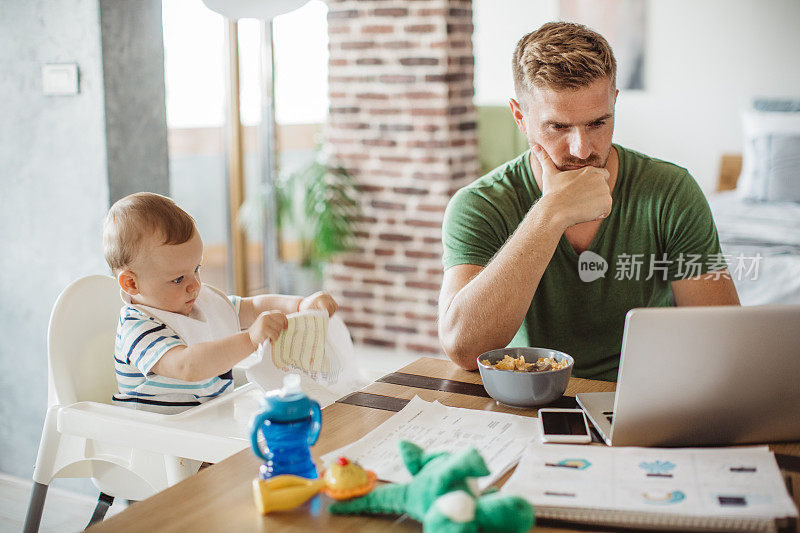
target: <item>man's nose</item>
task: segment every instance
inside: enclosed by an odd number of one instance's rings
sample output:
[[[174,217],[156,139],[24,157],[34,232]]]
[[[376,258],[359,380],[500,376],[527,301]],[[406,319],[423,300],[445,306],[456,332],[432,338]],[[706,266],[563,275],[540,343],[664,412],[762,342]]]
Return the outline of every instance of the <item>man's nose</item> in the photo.
[[[592,151],[589,139],[587,133],[579,128],[575,128],[575,130],[571,136],[570,141],[570,155],[577,158],[586,159],[591,155]]]

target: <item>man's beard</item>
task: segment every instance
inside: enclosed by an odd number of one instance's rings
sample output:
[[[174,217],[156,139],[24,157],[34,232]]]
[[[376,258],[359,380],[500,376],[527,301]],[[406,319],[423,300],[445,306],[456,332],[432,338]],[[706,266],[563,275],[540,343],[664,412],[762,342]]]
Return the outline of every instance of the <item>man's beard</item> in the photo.
[[[610,155],[610,147],[608,152],[603,158],[598,154],[591,154],[588,158],[584,159],[569,157],[562,161],[561,161],[556,165],[559,170],[563,171],[567,170],[566,167],[578,167],[591,166],[599,168],[605,168],[608,162]]]

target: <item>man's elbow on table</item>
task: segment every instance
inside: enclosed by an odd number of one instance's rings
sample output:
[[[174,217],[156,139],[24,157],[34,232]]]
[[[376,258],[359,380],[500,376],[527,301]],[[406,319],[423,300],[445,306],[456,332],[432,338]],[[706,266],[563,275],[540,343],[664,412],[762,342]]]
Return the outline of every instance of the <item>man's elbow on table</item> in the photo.
[[[475,353],[467,346],[459,342],[460,335],[455,331],[446,331],[440,323],[439,330],[439,339],[443,349],[450,360],[462,368],[471,371],[477,369],[477,358],[480,353]]]
[[[450,351],[445,348],[445,352],[450,360],[465,370],[472,371],[476,370],[478,368],[477,361],[478,354],[469,353],[465,351]]]

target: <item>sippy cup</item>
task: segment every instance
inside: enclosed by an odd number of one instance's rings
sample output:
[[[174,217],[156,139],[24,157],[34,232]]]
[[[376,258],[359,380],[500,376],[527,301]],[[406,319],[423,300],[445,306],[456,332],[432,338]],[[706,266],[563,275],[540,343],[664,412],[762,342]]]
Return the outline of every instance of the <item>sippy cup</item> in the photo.
[[[285,376],[282,389],[267,392],[261,403],[261,410],[252,419],[250,427],[251,444],[255,455],[264,461],[259,470],[259,478],[263,480],[279,475],[290,474],[310,479],[318,478],[318,474],[311,457],[310,448],[318,440],[321,424],[321,413],[319,404],[307,396],[300,387],[300,377],[295,374]]]

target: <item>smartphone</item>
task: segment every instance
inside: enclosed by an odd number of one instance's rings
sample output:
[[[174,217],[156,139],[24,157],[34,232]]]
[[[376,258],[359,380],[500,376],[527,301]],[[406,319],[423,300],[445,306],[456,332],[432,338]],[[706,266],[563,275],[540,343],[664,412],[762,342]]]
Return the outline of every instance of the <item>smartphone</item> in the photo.
[[[541,426],[543,438],[543,442],[552,443],[587,444],[591,442],[591,436],[586,418],[584,412],[580,409],[548,408],[543,408],[539,410],[539,419]]]

